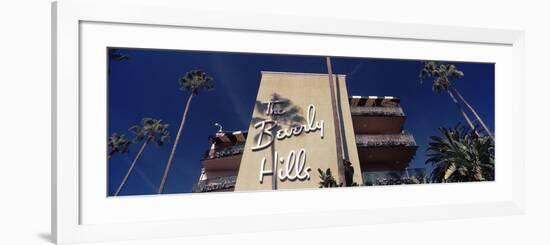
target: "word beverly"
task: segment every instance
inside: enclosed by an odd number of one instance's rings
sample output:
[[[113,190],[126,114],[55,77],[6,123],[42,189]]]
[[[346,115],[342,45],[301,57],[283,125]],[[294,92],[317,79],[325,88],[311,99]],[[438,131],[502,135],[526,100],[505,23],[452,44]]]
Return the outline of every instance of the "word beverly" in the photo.
[[[260,129],[259,136],[256,145],[250,149],[254,151],[261,150],[273,144],[275,139],[282,140],[306,133],[315,132],[319,131],[322,140],[324,137],[324,120],[315,121],[316,113],[315,106],[310,104],[308,110],[305,124],[277,130],[275,137],[273,130],[278,125],[276,120],[265,120],[257,123],[253,126]],[[260,163],[260,169],[258,181],[262,184],[264,175],[270,175],[283,181],[287,180],[291,181],[298,180],[302,181],[306,180],[310,180],[310,175],[311,167],[306,166],[306,150],[302,148],[297,152],[293,150],[289,152],[287,158],[280,157],[277,151],[273,152],[272,167],[271,171],[266,169],[266,157],[263,157]],[[278,104],[285,103],[288,101],[278,100],[273,100],[263,103],[268,105],[264,113],[271,116],[282,115],[287,112],[275,106]],[[279,171],[276,170],[279,163],[283,165]],[[264,144],[264,136],[268,138]]]
[[[324,120],[315,121],[316,114],[316,110],[314,105],[309,105],[305,124],[278,130],[275,137],[273,135],[273,130],[277,125],[277,121],[273,120],[264,120],[255,124],[254,127],[256,128],[260,128],[260,131],[256,146],[252,147],[252,151],[263,149],[271,145],[275,139],[279,140],[283,140],[294,136],[298,136],[303,133],[315,132],[319,130],[321,139],[325,138],[324,137]],[[279,101],[271,101],[267,102],[268,106],[267,114],[278,115],[284,114],[285,112],[281,110],[277,111],[272,109],[274,104],[278,102],[283,103]],[[261,143],[264,141],[264,136],[269,137],[265,143]]]

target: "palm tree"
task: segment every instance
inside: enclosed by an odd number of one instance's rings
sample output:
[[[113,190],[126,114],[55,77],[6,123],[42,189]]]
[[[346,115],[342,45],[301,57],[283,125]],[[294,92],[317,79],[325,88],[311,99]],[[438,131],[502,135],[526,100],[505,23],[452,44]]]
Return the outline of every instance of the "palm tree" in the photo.
[[[178,142],[181,136],[183,128],[185,124],[190,105],[193,98],[198,95],[199,91],[204,90],[208,91],[214,88],[211,82],[213,78],[209,76],[204,72],[199,70],[192,70],[188,72],[179,80],[180,90],[185,91],[190,91],[191,93],[188,98],[178,131],[167,163],[161,181],[158,191],[158,195],[163,192],[170,168],[173,161]]]
[[[476,110],[468,103],[457,89],[453,86],[451,86],[451,88],[457,95],[461,100],[469,109],[474,115],[480,123],[488,135],[492,140],[494,140],[494,136],[493,135],[484,122],[478,114]]]
[[[430,136],[431,141],[427,150],[427,157],[426,164],[430,163],[435,167],[431,174],[431,178],[432,182],[457,182],[494,180],[494,142],[489,136],[480,136],[468,128],[457,125],[453,128],[440,128],[439,130],[444,137],[434,136]]]
[[[111,159],[112,156],[117,153],[126,154],[129,152],[129,147],[132,143],[130,140],[126,139],[125,135],[120,135],[116,133],[114,133],[109,137],[108,142],[108,159]]]
[[[114,196],[118,196],[118,195],[123,188],[127,181],[138,160],[141,156],[144,150],[149,143],[152,142],[159,146],[163,146],[165,142],[169,141],[170,135],[167,129],[169,125],[167,124],[163,124],[161,120],[150,118],[143,118],[140,125],[135,125],[128,129],[136,135],[134,142],[144,142],[131,164],[126,174],[115,192]]]
[[[466,101],[453,84],[454,81],[464,76],[464,73],[451,64],[447,64],[433,61],[425,61],[419,76],[422,81],[428,78],[433,78],[432,89],[435,93],[439,93],[444,89],[449,95],[458,109],[464,117],[472,130],[477,130],[471,120],[462,108],[455,96],[455,93],[474,115],[480,123],[487,134],[493,141],[494,139],[493,135],[475,109]]]

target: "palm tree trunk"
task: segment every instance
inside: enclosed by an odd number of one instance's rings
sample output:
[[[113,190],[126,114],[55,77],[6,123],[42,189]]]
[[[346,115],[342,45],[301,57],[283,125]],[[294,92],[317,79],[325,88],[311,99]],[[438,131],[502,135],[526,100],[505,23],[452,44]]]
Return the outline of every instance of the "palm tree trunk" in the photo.
[[[182,130],[185,124],[187,115],[189,108],[189,107],[194,96],[194,92],[192,92],[189,97],[187,101],[183,116],[173,145],[169,158],[162,177],[160,186],[159,187],[158,194],[162,194],[171,165],[172,164],[175,153],[176,148],[182,133]]]
[[[453,89],[453,90],[461,100],[469,109],[475,116],[491,139],[494,141],[494,137],[484,122],[473,107],[466,101],[457,89],[453,86],[450,87]]]
[[[136,156],[130,166],[125,176],[115,192],[114,196],[118,196],[120,192],[124,186],[126,184],[129,177],[137,162],[147,145],[150,140],[150,137],[148,137],[144,142]]]
[[[342,145],[342,141],[340,129],[341,129],[340,120],[338,112],[335,90],[336,85],[334,82],[330,57],[326,56],[326,61],[329,78],[329,84],[331,99],[331,103],[333,115],[335,131],[336,145],[337,166],[338,170],[339,181],[341,181],[345,187],[346,185],[345,181],[345,171],[343,163]]]
[[[471,127],[472,131],[473,129],[478,136],[477,129],[476,131],[475,127],[472,122],[468,116],[462,108],[454,95],[449,89],[444,89],[446,90],[453,101],[455,105],[456,105],[458,110],[459,110],[466,120],[468,124]]]

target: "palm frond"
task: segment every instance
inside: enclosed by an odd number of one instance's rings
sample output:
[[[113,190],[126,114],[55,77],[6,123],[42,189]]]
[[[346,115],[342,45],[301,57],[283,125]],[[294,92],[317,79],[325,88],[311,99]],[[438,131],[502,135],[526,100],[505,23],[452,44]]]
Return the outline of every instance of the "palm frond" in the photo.
[[[156,144],[160,146],[164,145],[170,138],[170,134],[168,130],[168,124],[162,123],[162,120],[148,117],[144,117],[141,121],[141,125],[134,125],[128,130],[135,134],[134,142],[140,142],[144,140],[155,142]]]
[[[434,93],[439,93],[445,90],[449,89],[454,81],[464,76],[463,72],[457,69],[455,65],[449,64],[444,63],[436,61],[423,61],[423,67],[420,71],[419,76],[422,84],[424,80],[432,79],[432,89]]]
[[[457,124],[454,128],[439,128],[440,136],[431,136],[429,144],[426,153],[426,164],[430,164],[434,166],[431,176],[432,182],[450,182],[465,181],[494,180],[494,142],[487,136],[478,136],[475,131]]]
[[[122,154],[126,154],[129,152],[129,148],[132,143],[132,141],[128,140],[122,133],[122,135],[115,133],[113,133],[108,139],[108,158],[110,159],[114,154],[118,153]]]
[[[192,93],[197,94],[201,90],[205,90],[207,91],[213,89],[213,83],[212,85],[213,77],[209,76],[204,72],[199,70],[191,70],[184,75],[179,81],[180,89],[184,91],[192,91]]]

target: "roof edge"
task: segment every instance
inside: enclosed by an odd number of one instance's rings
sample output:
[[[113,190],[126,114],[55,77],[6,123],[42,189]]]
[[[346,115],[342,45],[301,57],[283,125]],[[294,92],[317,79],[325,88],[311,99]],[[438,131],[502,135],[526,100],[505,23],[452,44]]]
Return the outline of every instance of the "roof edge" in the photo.
[[[262,75],[265,74],[282,74],[299,75],[317,76],[328,76],[328,74],[326,73],[310,73],[292,72],[288,72],[270,71],[260,71]],[[334,75],[342,77],[346,77],[346,74],[332,74]]]

